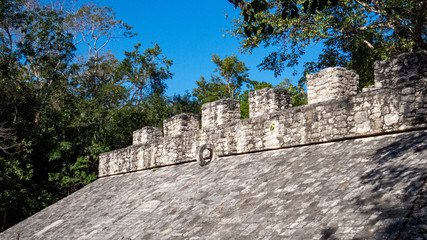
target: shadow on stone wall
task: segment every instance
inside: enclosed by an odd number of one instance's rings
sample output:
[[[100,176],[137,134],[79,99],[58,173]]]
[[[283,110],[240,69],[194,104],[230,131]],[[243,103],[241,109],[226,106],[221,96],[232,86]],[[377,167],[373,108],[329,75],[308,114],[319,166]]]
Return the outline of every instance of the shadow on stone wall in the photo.
[[[335,227],[330,227],[323,229],[321,232],[322,238],[321,236],[320,240],[337,240],[339,239],[335,237],[334,234],[337,230],[337,228]]]
[[[369,215],[380,214],[375,218],[370,220],[367,225],[371,227],[369,231],[376,234],[376,239],[424,239],[423,235],[427,233],[426,224],[427,224],[426,195],[427,166],[419,163],[426,156],[421,153],[427,149],[427,134],[423,132],[416,132],[398,136],[392,144],[378,150],[371,158],[378,165],[374,168],[361,176],[361,180],[362,184],[370,186],[370,190],[361,194],[356,200],[357,206],[373,206],[362,213]],[[363,239],[368,232],[365,232],[356,237]]]
[[[363,174],[360,178],[363,189],[352,202],[365,218],[363,225],[363,229],[355,235],[353,239],[363,240],[366,239],[427,239],[427,165],[421,161],[427,157],[423,151],[427,150],[427,132],[413,132],[406,134],[397,136],[393,143],[378,150],[368,158],[375,163],[373,168]],[[334,240],[339,239],[336,233],[338,229],[335,227],[326,227],[321,230],[321,240]]]

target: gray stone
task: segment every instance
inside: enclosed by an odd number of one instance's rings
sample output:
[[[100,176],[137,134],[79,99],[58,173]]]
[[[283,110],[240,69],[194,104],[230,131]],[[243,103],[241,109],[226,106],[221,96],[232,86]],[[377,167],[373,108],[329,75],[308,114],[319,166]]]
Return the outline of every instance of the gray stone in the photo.
[[[113,239],[328,239],[416,239],[424,235],[427,222],[427,130],[363,138],[224,157],[218,159],[203,167],[194,162],[160,168],[101,178],[0,234],[0,239],[15,239],[19,233],[21,239]]]
[[[139,145],[131,146],[122,150],[116,150],[100,155],[99,176],[105,176],[174,164],[180,162],[195,161],[197,148],[207,143],[215,144],[217,156],[246,153],[283,147],[289,147],[319,142],[333,141],[360,136],[390,132],[396,132],[427,127],[427,98],[423,98],[427,90],[427,83],[425,79],[406,84],[347,96],[337,100],[330,100],[293,108],[287,108],[247,119],[240,120],[238,102],[230,100],[222,100],[204,105],[203,114],[208,124],[202,122],[203,128],[199,130],[197,120],[192,121],[192,128],[185,131],[181,128],[175,128],[175,134]],[[423,101],[416,106],[414,100],[417,98]],[[173,122],[183,122],[177,116]],[[410,88],[416,91],[401,91]],[[265,96],[265,94],[254,94],[258,96]],[[170,126],[183,126],[174,124]],[[169,126],[165,124],[165,130]]]
[[[381,61],[376,61],[374,67],[375,85],[377,88],[382,87],[392,87],[398,84],[402,84],[427,78],[427,51],[420,51],[412,53],[406,53],[390,59]]]
[[[239,101],[237,101],[230,99],[223,99],[214,102],[208,103],[202,105],[202,128],[211,128],[216,126],[221,125],[232,123],[240,119],[240,105]]]
[[[426,156],[427,128],[427,96],[426,55],[424,51],[399,56],[376,64],[376,86],[359,94],[354,91],[358,77],[353,72],[340,68],[331,68],[310,76],[311,104],[292,108],[288,94],[280,90],[264,89],[251,93],[250,103],[252,107],[251,118],[241,120],[239,102],[228,99],[202,105],[202,128],[199,129],[198,115],[183,114],[164,121],[164,138],[160,129],[148,127],[134,132],[133,145],[101,154],[99,160],[99,180],[1,234],[0,239],[16,239],[17,233],[24,239],[183,239],[241,239],[245,238],[280,239],[413,239],[422,238],[427,224],[427,168]],[[203,167],[195,167],[194,160],[201,162],[211,158],[210,164]],[[205,157],[203,148],[212,149]],[[343,87],[346,82],[350,88]]]
[[[198,130],[199,128],[200,121],[198,120],[200,119],[199,115],[195,114],[184,113],[175,116],[171,118],[164,120],[163,124],[164,136],[173,136],[182,134],[182,133],[187,131]]]
[[[249,116],[253,118],[254,117],[261,116],[267,114],[271,114],[285,110],[292,107],[292,93],[284,89],[269,88],[265,88],[260,90],[249,92]]]
[[[149,127],[149,126],[133,132],[133,145],[138,145],[143,144],[157,140],[163,137],[163,134],[161,129],[153,127]]]
[[[317,73],[307,75],[307,87],[308,103],[310,104],[314,103],[321,102],[333,99],[338,99],[345,96],[350,95],[357,94],[357,92],[359,81],[359,76],[354,72],[341,67],[334,67],[321,70]]]
[[[388,126],[398,123],[399,117],[399,115],[397,114],[388,114],[384,116],[384,121],[386,126]]]

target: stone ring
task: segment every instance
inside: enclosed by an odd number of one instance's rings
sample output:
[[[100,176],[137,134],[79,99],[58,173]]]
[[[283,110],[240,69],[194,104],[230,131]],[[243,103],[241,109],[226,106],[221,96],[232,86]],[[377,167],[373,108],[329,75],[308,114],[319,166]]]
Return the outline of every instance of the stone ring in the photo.
[[[196,155],[197,162],[198,162],[200,166],[204,166],[208,164],[212,161],[216,160],[217,157],[215,153],[215,148],[213,144],[205,144],[199,147],[198,147]],[[204,151],[207,150],[209,151],[209,155],[208,157],[204,157]]]

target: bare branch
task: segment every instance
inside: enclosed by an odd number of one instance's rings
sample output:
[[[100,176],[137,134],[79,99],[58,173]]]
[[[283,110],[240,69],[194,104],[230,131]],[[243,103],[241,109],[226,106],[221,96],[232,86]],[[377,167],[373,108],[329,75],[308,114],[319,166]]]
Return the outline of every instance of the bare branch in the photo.
[[[369,48],[374,49],[374,47],[369,41],[365,40],[362,41],[369,47]]]
[[[354,0],[362,6],[367,10],[378,14],[383,15],[381,11],[376,7],[374,5],[370,5],[366,3],[362,2],[359,0]]]
[[[0,150],[1,150],[6,153],[10,154],[8,151],[16,146],[16,143],[14,142],[15,134],[14,129],[6,127],[4,126],[7,124],[3,123],[1,124],[0,125]]]

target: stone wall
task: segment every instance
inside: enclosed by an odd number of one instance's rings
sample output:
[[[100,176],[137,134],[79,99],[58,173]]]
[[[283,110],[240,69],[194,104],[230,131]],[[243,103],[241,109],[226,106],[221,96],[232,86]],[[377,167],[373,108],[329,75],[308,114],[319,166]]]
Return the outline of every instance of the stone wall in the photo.
[[[136,145],[145,144],[145,143],[154,141],[164,136],[161,129],[154,127],[149,127],[149,126],[133,132],[133,145]]]
[[[381,61],[377,61],[374,66],[375,84],[375,88],[388,87],[393,86],[400,83],[419,80],[427,77],[427,51],[421,51],[414,53],[406,53],[390,59]]]
[[[204,144],[214,144],[217,156],[246,153],[257,151],[339,140],[365,136],[427,128],[427,78],[423,75],[416,78],[412,77],[407,81],[398,82],[386,88],[375,88],[374,90],[357,94],[347,90],[348,95],[341,95],[338,100],[332,99],[292,108],[282,108],[278,106],[260,108],[263,114],[254,114],[248,119],[239,120],[237,113],[239,109],[238,102],[230,100],[223,100],[203,105],[202,110],[202,129],[191,130],[159,138],[155,138],[151,141],[106,153],[100,155],[99,173],[100,177],[196,160],[196,149]],[[426,63],[425,52],[402,55],[397,58],[413,59],[419,55],[423,56],[419,62],[422,67]],[[254,103],[259,96],[268,96],[268,90],[262,90],[250,95],[249,102]],[[348,76],[356,78],[339,67],[336,73],[328,69],[329,76]],[[394,78],[393,72],[383,71],[390,78]],[[309,81],[316,81],[317,77],[310,76]],[[265,99],[258,99],[262,102],[270,102]],[[271,112],[267,109],[280,109]],[[378,81],[385,81],[381,77]],[[253,103],[254,109],[258,106]],[[281,103],[277,100],[275,104]]]
[[[240,105],[239,101],[237,101],[230,99],[223,99],[214,102],[208,103],[202,105],[202,128],[205,128],[234,122],[240,119]]]
[[[348,95],[357,94],[359,80],[359,76],[354,72],[341,67],[336,67],[332,68],[327,68],[322,70],[317,73],[311,74],[307,76],[307,84],[308,102],[309,104],[326,101],[326,100],[337,99]]]
[[[278,111],[281,111],[292,107],[292,94],[288,91],[284,89],[266,88],[257,91],[253,91],[249,93],[249,117],[255,117],[260,116],[264,114],[272,114]]]
[[[163,125],[164,132],[164,136],[172,136],[181,134],[182,132],[195,130],[199,129],[200,119],[199,115],[195,114],[191,114],[185,113],[184,114],[180,114],[173,117],[169,119],[164,120]]]

